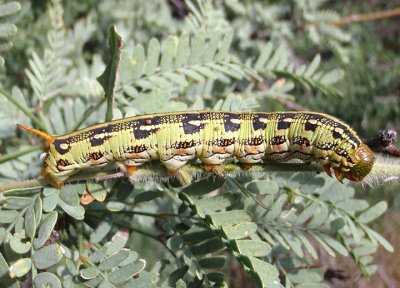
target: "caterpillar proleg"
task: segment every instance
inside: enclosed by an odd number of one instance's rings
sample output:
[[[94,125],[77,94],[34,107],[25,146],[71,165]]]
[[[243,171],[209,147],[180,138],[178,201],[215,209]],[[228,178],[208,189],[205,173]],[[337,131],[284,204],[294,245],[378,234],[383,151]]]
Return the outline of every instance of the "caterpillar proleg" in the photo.
[[[116,162],[126,173],[133,174],[140,165],[152,160],[160,160],[166,167],[171,176],[191,160],[197,157],[202,161],[207,170],[218,171],[217,167],[228,158],[234,158],[245,167],[264,161],[281,162],[296,158],[308,162],[318,162],[323,166],[327,174],[331,176],[331,167],[339,182],[344,178],[354,181],[360,181],[371,171],[375,158],[374,153],[361,140],[349,125],[330,115],[313,112],[245,112],[241,113],[214,111],[193,111],[142,115],[94,125],[72,133],[60,136],[49,135],[41,131],[19,124],[18,126],[44,138],[48,145],[42,171],[42,175],[55,187],[61,187],[70,176],[86,168],[104,166],[111,162]]]

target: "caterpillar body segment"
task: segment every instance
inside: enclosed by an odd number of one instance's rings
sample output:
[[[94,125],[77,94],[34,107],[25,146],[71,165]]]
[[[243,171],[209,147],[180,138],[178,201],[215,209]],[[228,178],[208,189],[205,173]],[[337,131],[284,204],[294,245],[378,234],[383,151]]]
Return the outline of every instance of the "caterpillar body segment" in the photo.
[[[350,126],[336,118],[325,114],[312,112],[274,112],[270,113],[246,112],[240,113],[213,111],[195,111],[191,112],[165,113],[138,116],[95,125],[72,133],[60,136],[52,136],[38,130],[21,125],[21,127],[42,137],[47,141],[48,147],[42,173],[54,186],[59,187],[72,175],[86,168],[103,166],[115,161],[126,173],[134,173],[138,166],[152,160],[160,160],[172,175],[194,158],[199,158],[204,164],[206,169],[219,173],[217,166],[229,158],[234,158],[246,167],[264,161],[282,162],[295,158],[308,162],[317,162],[324,166],[326,172],[330,175],[332,167],[335,175],[340,182],[344,177],[354,181],[361,181],[372,168],[375,157],[373,153],[360,139]]]

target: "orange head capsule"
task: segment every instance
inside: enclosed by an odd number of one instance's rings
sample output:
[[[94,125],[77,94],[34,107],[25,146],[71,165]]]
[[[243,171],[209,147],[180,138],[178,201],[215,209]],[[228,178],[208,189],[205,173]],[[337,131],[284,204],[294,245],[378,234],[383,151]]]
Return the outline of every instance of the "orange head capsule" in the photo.
[[[349,172],[345,173],[346,178],[352,181],[360,181],[364,179],[368,175],[372,168],[375,160],[375,156],[373,152],[366,144],[362,143],[356,150],[355,148],[354,154],[350,156],[355,164],[352,168],[351,167]]]

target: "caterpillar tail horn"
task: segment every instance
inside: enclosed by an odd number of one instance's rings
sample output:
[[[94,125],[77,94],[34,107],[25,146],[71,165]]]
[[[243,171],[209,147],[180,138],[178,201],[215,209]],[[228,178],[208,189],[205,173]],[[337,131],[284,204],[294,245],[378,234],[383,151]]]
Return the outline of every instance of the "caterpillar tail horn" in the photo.
[[[50,135],[42,131],[26,126],[22,124],[17,124],[18,127],[28,131],[37,135],[45,139],[48,144],[50,144],[54,142],[55,138],[55,136]]]

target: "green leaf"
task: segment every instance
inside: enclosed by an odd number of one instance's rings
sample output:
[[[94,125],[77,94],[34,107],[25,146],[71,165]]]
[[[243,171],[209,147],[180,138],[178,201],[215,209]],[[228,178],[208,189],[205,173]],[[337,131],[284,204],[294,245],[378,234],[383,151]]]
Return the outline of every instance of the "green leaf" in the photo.
[[[185,32],[180,35],[176,56],[177,55],[179,57],[175,57],[174,62],[174,64],[175,68],[179,68],[185,65],[188,61],[190,55],[189,38],[189,34]]]
[[[318,205],[318,204],[314,202],[312,203],[303,209],[300,214],[296,217],[294,225],[299,226],[306,222],[307,220],[311,218],[315,211]]]
[[[283,228],[278,227],[278,230],[280,234],[293,251],[297,255],[300,257],[304,257],[303,251],[301,247],[301,240],[296,237],[285,229]]]
[[[16,25],[7,23],[2,23],[4,24],[0,24],[0,38],[7,38],[17,33],[17,29]]]
[[[307,68],[303,74],[304,77],[312,77],[318,68],[321,62],[321,58],[319,54],[317,54]]]
[[[288,273],[288,276],[291,281],[295,283],[302,283],[319,282],[323,280],[323,272],[318,268],[310,268],[308,269],[298,269],[298,270],[294,272]]]
[[[91,266],[87,268],[80,271],[80,275],[83,279],[87,280],[92,279],[98,276],[100,272],[98,268],[94,266]]]
[[[203,51],[205,44],[205,32],[201,30],[196,33],[192,39],[191,51],[189,59],[189,65],[193,65],[196,64],[201,63],[203,59],[202,58],[204,54],[203,55]]]
[[[348,256],[349,255],[347,249],[344,247],[345,246],[333,238],[328,235],[324,234],[319,235],[322,239],[324,241],[337,252],[344,256]]]
[[[198,262],[201,267],[207,269],[216,269],[224,267],[227,261],[227,257],[225,256],[212,256],[214,257],[209,257],[200,259]]]
[[[371,243],[370,243],[357,247],[355,247],[352,251],[353,254],[358,257],[369,255],[371,255],[375,253],[377,249],[377,246],[376,246]]]
[[[58,205],[69,215],[74,218],[78,220],[83,220],[85,211],[84,209],[81,205],[73,206],[70,205],[66,203],[60,198],[59,197]]]
[[[119,231],[112,237],[112,241],[107,243],[106,248],[107,246],[107,256],[113,255],[115,253],[123,249],[127,242],[129,238],[129,234],[127,232],[123,231]]]
[[[21,5],[17,2],[15,1],[0,5],[0,17],[8,16],[9,15],[13,14],[17,12],[21,9]]]
[[[217,227],[219,227],[225,225],[230,225],[237,224],[243,222],[249,222],[252,220],[250,216],[246,211],[240,210],[234,210],[230,211],[216,213],[212,213],[206,216],[209,218],[211,223]]]
[[[154,38],[152,38],[149,43],[148,45],[147,54],[147,58],[146,75],[151,75],[155,72],[159,62],[160,52],[160,44],[158,40]]]
[[[10,238],[9,242],[11,249],[15,252],[19,254],[24,254],[30,251],[31,247],[31,243],[29,242],[22,242],[22,237],[16,233]]]
[[[163,43],[161,59],[160,64],[160,69],[163,73],[165,71],[173,68],[172,64],[173,64],[174,57],[176,54],[176,52],[179,40],[176,36],[169,36]]]
[[[129,264],[118,269],[112,272],[108,275],[108,278],[110,282],[117,285],[123,283],[132,277],[140,273],[144,269],[146,265],[146,261],[140,258],[137,262]]]
[[[57,193],[54,193],[50,195],[43,198],[43,211],[46,212],[50,212],[54,210],[56,208],[60,198],[59,196],[59,192],[57,190]]]
[[[378,233],[372,230],[370,230],[369,229],[368,234],[373,237],[389,252],[393,253],[394,251],[394,247],[382,236]]]
[[[45,246],[35,252],[32,256],[32,261],[36,268],[41,269],[47,269],[56,264],[62,259],[64,254],[64,250],[60,245],[56,244],[51,244],[47,246]]]
[[[158,273],[154,272],[150,272],[142,271],[137,278],[133,279],[132,279],[127,283],[129,284],[124,285],[123,288],[135,287],[136,288],[155,288],[160,287],[157,285],[159,277]]]
[[[381,201],[376,204],[368,209],[358,216],[358,221],[365,224],[370,222],[374,220],[380,216],[386,211],[387,207],[387,203],[385,201]]]
[[[106,206],[107,210],[111,211],[112,212],[117,212],[123,210],[125,208],[125,204],[121,202],[115,201],[111,201],[107,202]]]
[[[24,220],[24,224],[25,232],[26,236],[31,239],[35,236],[37,223],[35,214],[34,207],[35,206],[31,205],[26,212]],[[38,219],[39,221],[41,220],[39,219]]]
[[[202,210],[203,214],[207,214],[212,213],[219,210],[223,210],[233,205],[237,199],[237,198],[239,198],[232,194],[223,194],[210,198],[206,197],[195,201],[196,207],[196,208]]]
[[[179,268],[171,273],[168,278],[168,284],[171,286],[175,286],[175,284],[179,281],[177,280],[182,280],[182,279],[188,271],[189,267],[185,265],[184,266]]]
[[[5,203],[1,206],[4,208],[6,208],[12,210],[19,210],[26,207],[27,206],[32,203],[32,198],[28,197],[9,196],[5,198]]]
[[[43,272],[38,274],[37,274],[35,278],[33,279],[33,283],[35,288],[43,287],[54,288],[61,288],[62,286],[60,280],[55,274],[48,272]]]
[[[123,249],[103,260],[98,267],[100,270],[105,271],[110,270],[116,266],[117,266],[129,256],[129,250],[127,249]]]
[[[311,235],[317,240],[330,256],[335,257],[336,255],[334,251],[321,239],[320,235],[317,235],[317,234],[310,231],[309,232],[310,236]]]
[[[44,187],[43,190],[42,194],[46,197],[51,195],[55,193],[58,193],[60,190],[53,187]]]
[[[136,196],[135,197],[135,203],[137,204],[143,202],[151,201],[157,198],[165,196],[163,195],[165,194],[161,191],[147,191],[142,193],[141,193]]]
[[[303,233],[303,232],[296,230],[294,230],[295,235],[298,237],[304,246],[305,248],[315,260],[318,259],[318,255],[313,245]]]
[[[225,278],[225,274],[221,272],[209,272],[211,273],[207,273],[206,276],[207,277],[209,281],[213,282],[220,283],[224,282]]]
[[[217,235],[214,231],[208,229],[204,229],[197,226],[192,226],[189,230],[185,231],[181,236],[182,239],[186,242],[191,242],[198,241],[196,242],[202,241],[213,238]],[[172,236],[170,239],[173,238]]]
[[[67,204],[71,206],[75,206],[79,205],[80,201],[79,197],[78,192],[82,192],[86,189],[84,184],[71,184],[65,186],[60,190],[59,195],[62,200]]]
[[[224,37],[216,54],[214,59],[217,61],[221,61],[226,60],[229,58],[229,51],[233,38],[233,29],[227,29],[223,35],[224,35]]]
[[[314,229],[320,227],[327,219],[329,215],[329,210],[327,206],[323,205],[318,205],[314,211],[313,215],[313,219],[308,223],[307,227],[311,229]]]
[[[252,182],[251,182],[246,185],[246,189],[255,194],[276,194],[279,190],[279,189],[278,185],[274,182],[267,180],[257,180]]]
[[[256,274],[259,286],[264,287],[269,287],[273,288],[277,287],[281,287],[279,279],[279,274],[276,268],[272,265],[266,262],[251,256],[247,256],[241,258],[244,264],[252,270]]]
[[[138,44],[135,48],[133,52],[132,62],[133,68],[132,75],[133,73],[133,79],[136,80],[140,78],[143,74],[144,73],[145,61],[145,53],[144,49],[142,45]]]
[[[33,245],[36,250],[42,247],[46,242],[49,238],[57,222],[58,217],[58,213],[54,211],[51,211],[46,217],[41,224],[38,231],[37,238],[33,241]]]
[[[257,231],[257,224],[256,224],[252,222],[243,222],[245,223],[241,223],[230,225],[226,225],[222,226],[222,230],[226,237],[226,238],[231,239],[239,239],[244,238],[249,236]]]
[[[112,227],[112,222],[111,218],[107,217],[102,221],[101,221],[99,225],[97,227],[90,235],[90,243],[99,243],[110,231]]]
[[[203,255],[219,251],[225,248],[225,246],[223,242],[218,238],[213,238],[191,246],[190,248],[191,252],[195,255]]]
[[[272,221],[281,214],[281,213],[283,206],[287,201],[288,196],[285,194],[281,194],[283,195],[280,195],[271,208],[271,209],[267,214],[264,220],[265,223]]]
[[[113,114],[112,116],[115,89],[116,77],[119,65],[120,64],[121,50],[123,44],[121,36],[117,33],[115,25],[109,26],[109,44],[111,51],[111,56],[102,75],[97,78],[98,82],[100,83],[104,90],[107,101],[107,109],[105,121],[111,121],[113,118]]]
[[[32,266],[32,260],[29,258],[21,258],[12,265],[10,266],[9,270],[9,274],[10,278],[21,277],[28,273],[31,270]]]
[[[347,199],[336,203],[336,206],[339,208],[349,212],[355,212],[362,211],[368,208],[369,206],[368,202],[366,200],[358,199]]]
[[[0,227],[0,244],[3,243],[4,240],[6,235],[6,229],[4,227]]]
[[[0,210],[0,223],[2,223],[7,224],[12,223],[18,219],[19,215],[18,211],[12,210]]]
[[[243,255],[246,255],[256,257],[260,257],[267,256],[271,251],[271,247],[268,243],[256,240],[235,240],[231,242],[231,246],[232,245],[234,250]]]
[[[225,179],[221,177],[208,177],[206,178],[205,178],[195,182],[189,186],[184,188],[182,192],[190,196],[199,196],[210,193],[211,192],[219,188],[223,185],[225,184]]]
[[[100,202],[102,202],[106,199],[107,195],[107,191],[103,186],[103,185],[96,183],[86,183],[86,188],[89,193],[93,196],[93,198]]]

